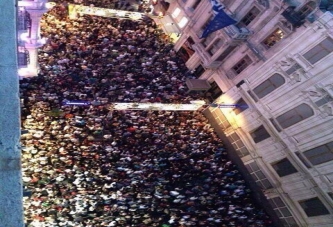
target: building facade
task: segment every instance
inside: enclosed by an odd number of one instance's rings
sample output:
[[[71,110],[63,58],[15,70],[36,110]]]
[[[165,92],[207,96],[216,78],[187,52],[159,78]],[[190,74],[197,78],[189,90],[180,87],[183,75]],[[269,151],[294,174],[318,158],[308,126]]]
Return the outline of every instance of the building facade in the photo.
[[[169,7],[164,16],[156,19],[166,33],[177,37],[174,48],[183,55],[192,77],[208,82],[211,86],[202,92],[205,98],[217,104],[237,104],[237,109],[210,107],[209,111],[214,117],[214,125],[223,129],[225,134],[253,178],[263,191],[278,216],[285,226],[315,226],[328,227],[333,225],[333,78],[333,24],[333,1],[283,0],[221,0],[225,10],[237,23],[214,32],[204,39],[199,38],[213,17],[210,0],[168,0]]]

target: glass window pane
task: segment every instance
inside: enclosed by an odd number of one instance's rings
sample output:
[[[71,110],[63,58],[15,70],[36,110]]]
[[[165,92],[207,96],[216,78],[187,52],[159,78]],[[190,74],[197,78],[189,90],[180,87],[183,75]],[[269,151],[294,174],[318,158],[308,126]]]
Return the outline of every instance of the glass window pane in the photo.
[[[286,208],[280,208],[280,212],[282,213],[284,217],[288,217],[292,216],[289,210],[287,209],[289,208],[284,207]]]
[[[284,84],[285,82],[285,81],[284,77],[279,74],[275,73],[277,74],[275,74],[268,79],[272,82],[273,85],[274,83],[275,87],[278,87]]]
[[[269,189],[273,187],[269,181],[268,179],[265,179],[261,181],[262,185],[263,183],[264,189]]]
[[[314,64],[319,61],[330,53],[331,52],[325,51],[327,50],[323,50],[321,51],[318,53],[317,53],[311,57],[308,61],[312,64]]]
[[[297,106],[296,110],[298,114],[299,114],[305,119],[312,116],[313,115],[313,111],[311,107],[310,107],[306,104],[302,104],[298,106]]]
[[[254,181],[259,181],[258,177],[254,174],[251,174],[252,178],[253,176]]]
[[[333,51],[333,41],[331,38],[327,38],[304,54],[303,57],[309,61],[310,63],[314,64],[329,54]]]
[[[290,161],[286,158],[272,165],[274,169],[280,177],[283,177],[297,172],[296,168],[294,167]]]
[[[298,106],[277,117],[276,119],[283,128],[286,128],[291,126],[313,115],[314,113],[312,109],[309,105],[306,104],[302,104]]]
[[[329,152],[328,148],[324,145],[317,147],[305,152],[304,151],[304,155],[308,158],[311,158],[315,156],[321,155],[327,152]]]
[[[250,134],[253,139],[255,143],[258,143],[270,137],[270,135],[266,130],[264,127],[265,126],[261,126],[254,131],[250,133]]]
[[[331,153],[327,153],[319,156],[316,156],[310,159],[309,161],[314,165],[316,165],[331,161],[332,159],[333,161],[333,154]]]
[[[257,162],[253,162],[248,165],[250,165],[252,170],[255,171],[256,171],[260,170],[257,164],[255,163]]]
[[[294,218],[293,217],[289,217],[285,219],[289,225],[291,227],[299,227]]]
[[[240,149],[240,150],[244,157],[245,156],[249,155],[249,151],[248,150],[245,146]]]
[[[261,172],[263,171],[258,171],[254,174],[256,174],[259,180],[260,179],[261,180],[266,178],[266,176]]]
[[[326,39],[321,42],[321,44],[323,47],[325,49],[331,52],[333,51],[333,40],[329,38]]]
[[[272,199],[277,206],[278,207],[285,207],[286,206],[283,201],[282,201],[280,197],[276,197]]]
[[[321,215],[325,215],[329,214],[329,212],[322,202],[321,203],[320,199],[317,197],[302,201],[299,202],[304,211],[308,217],[318,216]]]
[[[239,141],[235,142],[238,148],[238,149],[244,147],[244,145],[242,141],[240,139]]]

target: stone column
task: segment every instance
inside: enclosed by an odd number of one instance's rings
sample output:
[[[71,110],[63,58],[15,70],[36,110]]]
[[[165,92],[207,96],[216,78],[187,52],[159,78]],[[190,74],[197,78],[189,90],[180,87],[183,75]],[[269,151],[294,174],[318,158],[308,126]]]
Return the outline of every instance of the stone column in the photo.
[[[29,45],[26,44],[25,46],[29,53],[29,60],[27,72],[25,76],[29,77],[30,76],[37,76],[39,70],[38,57],[38,48],[41,46]]]
[[[39,48],[44,45],[41,41],[40,32],[40,21],[43,14],[47,12],[47,9],[43,8],[44,9],[27,9],[27,10],[30,15],[31,21],[30,36],[27,40],[25,46],[29,53],[29,58],[30,60],[26,71],[26,75],[24,76],[37,76],[39,70],[38,59],[38,48]]]
[[[38,9],[31,9],[27,8],[27,10],[30,15],[31,23],[30,36],[29,40],[31,44],[34,44],[39,42],[40,40],[40,21],[43,14],[47,12],[47,10],[46,8]]]
[[[0,147],[0,227],[24,227],[22,197],[22,186],[21,163],[20,138],[20,112],[19,89],[19,81],[17,73],[17,48],[16,25],[16,0],[9,0],[5,1],[0,1],[0,32],[0,60]]]

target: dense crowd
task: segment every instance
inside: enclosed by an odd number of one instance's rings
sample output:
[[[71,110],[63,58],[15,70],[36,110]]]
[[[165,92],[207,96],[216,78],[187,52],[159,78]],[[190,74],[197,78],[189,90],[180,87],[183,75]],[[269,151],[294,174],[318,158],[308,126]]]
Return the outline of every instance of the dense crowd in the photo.
[[[38,77],[22,80],[20,84],[22,103],[22,128],[30,132],[22,136],[23,155],[23,178],[25,189],[32,192],[31,196],[24,200],[25,216],[28,227],[85,227],[134,226],[138,227],[227,226],[250,227],[271,226],[270,218],[254,202],[251,191],[236,167],[228,158],[227,151],[201,112],[117,110],[110,108],[111,102],[143,102],[186,103],[199,98],[194,95],[188,96],[186,92],[184,74],[187,70],[184,63],[177,55],[172,45],[151,20],[135,21],[86,16],[70,21],[66,16],[66,9],[60,4],[43,17],[41,34],[49,40],[39,51],[40,72]],[[67,100],[83,100],[91,102],[90,106],[64,105]]]

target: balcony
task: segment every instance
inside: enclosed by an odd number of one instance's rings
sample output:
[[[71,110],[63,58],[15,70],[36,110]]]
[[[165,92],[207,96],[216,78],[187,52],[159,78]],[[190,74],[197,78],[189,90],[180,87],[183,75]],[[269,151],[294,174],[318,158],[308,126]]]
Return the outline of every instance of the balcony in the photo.
[[[295,27],[297,28],[304,24],[305,20],[305,18],[303,17],[296,11],[295,10],[296,7],[294,6],[290,6],[284,11],[283,11],[281,15],[290,23]]]
[[[229,26],[224,28],[225,33],[231,38],[234,40],[238,41],[239,40],[241,41],[246,40],[251,33],[247,28],[239,28],[235,25],[231,25]]]
[[[210,64],[209,63],[211,59],[211,58],[207,52],[206,51],[203,45],[199,43],[195,43],[197,44],[193,44],[192,47],[196,53],[200,56],[200,58],[204,65]]]

